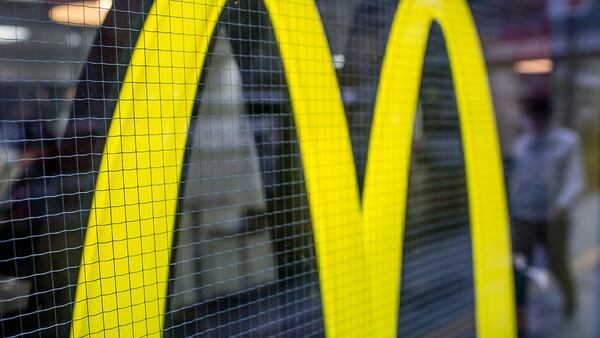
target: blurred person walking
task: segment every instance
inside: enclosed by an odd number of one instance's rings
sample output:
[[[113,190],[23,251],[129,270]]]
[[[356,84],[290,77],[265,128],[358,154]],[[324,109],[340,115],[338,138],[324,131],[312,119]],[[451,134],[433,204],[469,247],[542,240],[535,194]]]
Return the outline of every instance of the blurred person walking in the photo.
[[[576,310],[577,304],[574,281],[568,263],[568,244],[570,232],[568,213],[584,186],[584,181],[581,143],[577,134],[573,131],[553,123],[549,98],[545,95],[524,100],[525,115],[530,123],[527,129],[516,141],[512,150],[512,165],[509,192],[512,221],[513,245],[516,261],[520,261],[527,265],[531,265],[533,250],[536,244],[540,245],[548,256],[550,268],[559,284],[563,297],[563,315],[567,318],[571,318]],[[519,328],[521,332],[526,324],[524,312],[527,296],[527,281],[522,270],[517,267],[516,276],[516,294]]]

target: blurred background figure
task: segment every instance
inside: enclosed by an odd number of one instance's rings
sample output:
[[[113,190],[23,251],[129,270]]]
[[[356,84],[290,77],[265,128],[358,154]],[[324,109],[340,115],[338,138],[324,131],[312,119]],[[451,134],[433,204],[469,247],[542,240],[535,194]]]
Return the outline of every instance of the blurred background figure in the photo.
[[[38,88],[24,88],[16,92],[5,89],[0,110],[0,305],[0,319],[5,330],[0,335],[7,336],[22,326],[30,327],[39,322],[39,316],[44,310],[53,308],[52,298],[54,294],[47,294],[52,289],[50,255],[51,242],[48,225],[49,215],[57,212],[52,202],[58,194],[59,187],[54,179],[58,170],[57,159],[57,121],[44,117],[55,117],[56,107],[55,97],[59,91],[54,88],[40,87]],[[14,320],[16,312],[23,315],[36,314],[21,320],[23,325]],[[22,97],[15,96],[18,92]]]
[[[30,281],[17,278],[16,255],[13,244],[15,233],[11,220],[12,192],[20,180],[32,154],[21,151],[18,146],[19,128],[11,127],[10,118],[14,115],[18,115],[19,105],[14,103],[4,116],[0,129],[0,249],[2,253],[0,257],[3,262],[0,266],[0,316],[12,312],[25,309],[28,303],[27,299],[31,285]]]
[[[0,277],[0,299],[4,300],[0,307],[0,314],[18,310],[24,310],[27,306],[38,309],[39,303],[37,297],[40,291],[36,286],[35,279],[44,278],[40,264],[43,260],[35,260],[35,254],[40,253],[41,236],[46,233],[44,220],[49,211],[46,196],[55,194],[56,190],[47,185],[47,173],[54,169],[53,159],[49,155],[56,150],[56,139],[52,125],[41,119],[36,112],[47,112],[46,103],[49,97],[49,91],[41,88],[36,93],[40,101],[15,100],[4,113],[0,126],[0,192]],[[29,297],[31,291],[33,297]]]
[[[570,228],[567,213],[584,187],[582,151],[579,137],[575,132],[553,122],[550,103],[548,95],[538,95],[524,99],[523,106],[528,124],[525,132],[515,140],[512,152],[512,165],[510,191],[513,232],[513,246],[517,268],[516,275],[516,291],[520,331],[525,330],[527,325],[523,311],[526,305],[527,291],[526,269],[532,262],[534,246],[538,245],[543,248],[549,261],[549,267],[560,286],[563,299],[563,315],[567,318],[571,318],[576,310],[577,305],[575,293],[575,287],[568,263],[568,243]]]

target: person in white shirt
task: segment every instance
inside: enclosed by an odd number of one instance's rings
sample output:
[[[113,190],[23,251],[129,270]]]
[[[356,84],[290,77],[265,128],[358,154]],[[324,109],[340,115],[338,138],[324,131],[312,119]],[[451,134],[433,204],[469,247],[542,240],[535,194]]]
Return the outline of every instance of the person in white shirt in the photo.
[[[570,318],[576,309],[576,300],[573,280],[568,264],[568,248],[569,226],[566,214],[584,187],[583,165],[581,143],[576,132],[552,123],[550,102],[547,96],[526,99],[524,102],[525,112],[530,123],[529,128],[516,140],[512,152],[512,168],[510,178],[509,192],[513,237],[513,248],[516,257],[523,257],[530,264],[534,247],[537,243],[544,248],[548,256],[551,270],[559,284],[563,295],[563,310],[566,318]],[[524,309],[526,297],[526,281],[519,281],[517,272],[517,306]]]

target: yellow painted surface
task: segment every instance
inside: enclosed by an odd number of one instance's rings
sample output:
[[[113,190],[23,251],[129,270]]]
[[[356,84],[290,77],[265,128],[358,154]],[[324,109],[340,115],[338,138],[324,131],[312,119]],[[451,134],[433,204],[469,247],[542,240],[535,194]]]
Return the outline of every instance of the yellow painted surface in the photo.
[[[317,8],[312,0],[281,1],[267,0],[266,4],[275,33],[284,67],[293,110],[297,135],[299,140],[316,250],[326,333],[330,337],[365,337],[371,335],[370,300],[368,257],[364,247],[364,227],[357,181],[345,113],[329,47]]]
[[[438,21],[444,31],[452,66],[464,144],[473,240],[473,265],[475,271],[477,330],[480,337],[514,337],[514,316],[507,220],[501,165],[486,73],[477,35],[466,3],[462,0],[403,0],[395,16],[382,70],[370,144],[363,201],[361,206],[346,119],[327,41],[317,9],[312,0],[277,1],[267,0],[265,4],[270,14],[285,69],[300,145],[316,246],[327,336],[395,337],[398,316],[402,246],[413,121],[416,109],[423,59],[429,28],[433,20]],[[108,135],[87,230],[75,306],[72,336],[82,336],[92,333],[127,336],[161,335],[167,289],[168,265],[186,135],[199,78],[211,35],[224,1],[187,2],[156,0],[137,43]]]
[[[188,1],[155,0],[135,47],[108,133],[88,223],[75,300],[71,336],[128,337],[161,336],[165,314],[171,249],[181,174],[189,123],[199,79],[210,40],[224,0]]]
[[[405,217],[406,197],[414,116],[416,111],[425,50],[432,21],[437,21],[443,30],[450,60],[461,127],[468,191],[472,240],[477,332],[479,337],[515,337],[515,324],[509,230],[501,160],[486,70],[477,33],[466,0],[402,0],[393,21],[381,73],[368,156],[363,206],[365,217],[366,249],[371,276],[373,333],[377,336],[394,336],[398,310],[402,241]]]

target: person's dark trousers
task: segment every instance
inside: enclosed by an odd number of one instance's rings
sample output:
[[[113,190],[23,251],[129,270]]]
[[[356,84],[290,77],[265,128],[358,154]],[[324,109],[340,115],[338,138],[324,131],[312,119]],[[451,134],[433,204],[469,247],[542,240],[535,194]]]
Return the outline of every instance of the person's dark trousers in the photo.
[[[559,284],[563,297],[564,304],[563,309],[565,317],[570,318],[573,314],[576,308],[576,301],[574,284],[572,275],[568,262],[568,246],[570,231],[570,227],[566,217],[562,217],[552,221],[534,221],[514,220],[512,228],[513,246],[514,253],[522,255],[526,260],[528,265],[532,264],[533,250],[536,244],[541,245],[545,250],[549,260],[549,267]],[[526,307],[527,297],[527,279],[523,271],[515,269],[515,289],[517,312],[520,327],[525,324],[523,311]]]
[[[550,267],[561,288],[564,303],[563,308],[564,314],[566,318],[571,318],[575,312],[577,303],[574,280],[569,264],[569,252],[568,247],[570,236],[570,226],[567,217],[562,217],[548,223],[547,238],[547,250],[549,258]]]
[[[512,246],[515,259],[518,255],[526,260],[525,264],[530,265],[532,260],[534,245],[538,243],[543,236],[546,226],[544,222],[530,222],[519,220],[513,220],[511,232],[512,236]],[[518,268],[515,262],[515,269],[514,273],[515,283],[516,309],[517,315],[518,337],[526,337],[530,334],[526,317],[528,280],[522,266]]]

